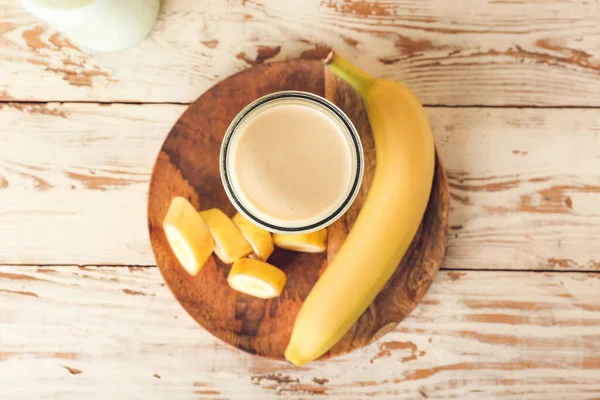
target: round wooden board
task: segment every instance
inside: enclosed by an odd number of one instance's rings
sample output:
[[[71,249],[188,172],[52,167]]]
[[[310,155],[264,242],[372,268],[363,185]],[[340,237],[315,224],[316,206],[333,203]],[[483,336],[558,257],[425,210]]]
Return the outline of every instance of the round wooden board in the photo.
[[[168,286],[186,311],[200,324],[219,339],[250,353],[282,360],[297,313],[313,285],[335,255],[350,229],[363,203],[371,183],[375,166],[374,144],[365,110],[357,93],[316,61],[295,60],[257,66],[243,71],[224,80],[205,93],[188,108],[171,130],[157,158],[150,183],[148,209],[150,238],[157,264]],[[221,183],[218,163],[221,141],[230,122],[243,107],[260,96],[283,90],[303,90],[327,97],[344,110],[356,126],[364,145],[366,166],[364,180],[359,196],[349,211],[329,228],[328,252],[321,254],[295,253],[277,249],[268,261],[287,273],[288,280],[281,297],[269,300],[256,299],[230,289],[225,279],[231,267],[212,257],[197,276],[192,277],[183,270],[169,248],[161,224],[172,198],[176,196],[187,197],[198,210],[218,207],[231,216],[236,212],[228,200]],[[438,270],[445,251],[448,223],[449,192],[445,172],[441,164],[437,162],[433,189],[423,222],[405,257],[388,283],[369,308],[343,338],[325,357],[337,356],[367,345],[392,329],[413,310],[428,289]]]

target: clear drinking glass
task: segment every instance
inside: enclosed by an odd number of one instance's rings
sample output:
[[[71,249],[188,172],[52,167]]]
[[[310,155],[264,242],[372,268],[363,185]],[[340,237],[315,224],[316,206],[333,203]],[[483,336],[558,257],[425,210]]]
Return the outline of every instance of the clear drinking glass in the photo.
[[[55,28],[84,50],[104,52],[118,51],[133,46],[143,39],[152,29],[157,19],[160,8],[160,0],[20,0],[24,7],[33,14]]]
[[[363,149],[359,134],[347,115],[334,104],[326,99],[312,93],[297,91],[285,91],[271,94],[258,99],[247,106],[234,118],[226,132],[222,144],[220,158],[220,169],[222,181],[227,195],[234,206],[244,217],[266,230],[276,233],[284,233],[299,234],[312,232],[327,227],[343,215],[353,203],[359,191],[364,171],[364,160]],[[309,106],[326,115],[327,119],[338,126],[338,131],[343,132],[350,149],[351,169],[345,192],[330,210],[305,220],[292,222],[288,220],[275,218],[259,211],[245,199],[236,183],[235,170],[232,164],[233,152],[239,127],[248,119],[263,111],[282,103],[291,101]]]

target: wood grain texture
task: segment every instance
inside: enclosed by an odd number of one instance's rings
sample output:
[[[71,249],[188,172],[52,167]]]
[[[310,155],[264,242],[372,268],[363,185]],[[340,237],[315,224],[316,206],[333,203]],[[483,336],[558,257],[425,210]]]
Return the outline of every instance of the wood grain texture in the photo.
[[[481,266],[512,269],[517,265],[532,269],[600,270],[600,250],[596,233],[600,225],[600,212],[588,207],[600,203],[600,125],[594,116],[594,110],[567,110],[542,112],[538,110],[496,110],[471,109],[468,121],[456,110],[446,110],[440,114],[430,113],[439,151],[448,171],[453,203],[450,214],[450,240],[446,268],[477,268]]]
[[[298,369],[286,363],[248,355],[220,342],[198,326],[173,299],[157,268],[95,267],[19,267],[1,266],[0,274],[0,398],[13,400],[46,399],[105,399],[109,398],[154,399],[294,399],[314,397],[361,399],[366,397],[416,399],[435,398],[570,399],[592,399],[600,396],[600,359],[597,350],[600,346],[600,274],[582,273],[486,272],[440,272],[422,303],[395,330],[371,345],[345,356]]]
[[[600,270],[600,249],[597,238],[600,233],[600,110],[494,109],[428,108],[437,147],[448,173],[451,192],[450,232],[444,268],[573,270]],[[101,106],[94,104],[4,104],[0,109],[0,264],[132,264],[153,265],[155,261],[148,241],[145,204],[152,165],[167,133],[186,107],[175,105],[123,105]]]
[[[163,144],[153,171],[148,198],[148,223],[152,246],[158,266],[167,284],[186,311],[209,332],[228,343],[250,353],[283,360],[297,313],[320,274],[334,257],[354,223],[371,185],[375,164],[375,149],[366,113],[359,95],[347,84],[326,71],[321,62],[299,60],[253,67],[227,79],[212,88],[191,105],[177,122]],[[255,99],[281,90],[303,90],[327,97],[338,105],[357,125],[364,149],[365,173],[360,195],[346,214],[327,229],[329,244],[326,253],[314,254],[292,252],[276,249],[268,261],[287,273],[287,282],[280,297],[267,301],[242,294],[231,289],[225,280],[231,267],[212,256],[197,276],[191,277],[180,265],[167,242],[162,223],[173,198],[178,195],[187,198],[199,210],[218,208],[230,216],[236,214],[222,187],[219,168],[219,157],[222,139],[231,121],[244,107]],[[421,226],[405,256],[388,283],[361,318],[324,357],[338,356],[362,347],[389,331],[412,311],[430,286],[444,256],[448,229],[448,184],[443,166],[437,163],[431,197]]]
[[[27,263],[34,259],[44,263],[86,264],[91,262],[106,263],[153,264],[146,231],[146,196],[151,167],[165,134],[184,109],[180,107],[122,105],[116,106],[78,105],[0,104],[0,236],[2,240],[0,263]]]
[[[600,106],[600,2],[569,0],[518,1],[472,0],[457,2],[438,0],[426,1],[308,0],[291,4],[286,0],[165,0],[160,18],[153,33],[137,47],[116,54],[84,54],[58,33],[24,11],[16,0],[4,1],[0,15],[0,98],[5,100],[177,102],[191,102],[216,82],[250,65],[293,58],[317,59],[334,49],[375,75],[403,81],[425,104],[466,105],[563,105]]]

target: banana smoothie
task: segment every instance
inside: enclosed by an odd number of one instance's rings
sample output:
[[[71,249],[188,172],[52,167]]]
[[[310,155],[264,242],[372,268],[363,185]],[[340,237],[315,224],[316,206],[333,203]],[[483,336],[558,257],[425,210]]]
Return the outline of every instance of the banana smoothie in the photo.
[[[357,189],[356,180],[362,176],[358,165],[361,158],[354,137],[348,133],[348,128],[335,114],[318,103],[295,97],[284,97],[258,107],[246,116],[235,128],[235,133],[228,144],[227,171],[231,189],[238,204],[254,221],[259,220],[276,227],[304,227],[325,220],[346,204]],[[270,227],[274,231],[283,230]]]

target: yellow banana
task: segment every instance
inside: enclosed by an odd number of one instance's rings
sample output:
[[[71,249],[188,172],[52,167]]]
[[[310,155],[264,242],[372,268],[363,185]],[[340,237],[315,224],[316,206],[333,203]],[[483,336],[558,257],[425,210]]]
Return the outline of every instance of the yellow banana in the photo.
[[[226,264],[230,264],[254,251],[240,230],[228,216],[218,209],[214,208],[209,210],[201,211],[199,214],[205,222],[213,237],[214,241],[214,252],[221,261]]]
[[[274,245],[271,233],[259,227],[244,217],[238,212],[232,219],[252,248],[254,253],[250,255],[259,260],[266,261],[274,251]]]
[[[357,90],[364,101],[373,133],[376,153],[376,167],[370,191],[352,229],[334,259],[312,289],[301,308],[295,322],[290,342],[285,352],[285,359],[299,366],[318,358],[332,348],[347,332],[372,302],[392,275],[408,248],[418,229],[429,199],[434,174],[435,152],[432,134],[426,114],[415,96],[405,87],[394,81],[376,79],[336,54],[331,54],[326,61],[328,67]]]
[[[290,234],[273,234],[273,242],[277,247],[293,251],[313,253],[320,253],[326,251],[327,229],[325,228],[317,231],[305,234],[296,235]]]
[[[272,298],[279,296],[285,285],[287,279],[285,273],[274,266],[265,262],[259,260],[247,258],[242,258],[234,262],[227,279],[230,287],[237,291],[256,297],[265,299]]]
[[[196,275],[204,265],[212,253],[215,247],[215,243],[207,225],[197,212],[193,205],[186,199],[182,197],[173,198],[167,213],[163,222],[163,227],[165,234],[173,252],[184,269],[192,275]]]

